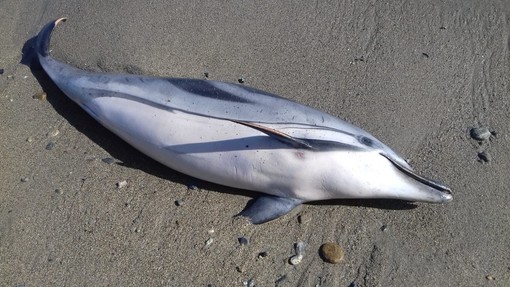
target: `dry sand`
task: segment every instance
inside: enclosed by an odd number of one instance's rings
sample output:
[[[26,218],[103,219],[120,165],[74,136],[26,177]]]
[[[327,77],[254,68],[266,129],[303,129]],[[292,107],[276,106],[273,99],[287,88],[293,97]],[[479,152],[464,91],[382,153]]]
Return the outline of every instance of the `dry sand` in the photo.
[[[0,286],[194,286],[243,286],[243,281],[254,279],[257,286],[378,286],[510,286],[510,218],[509,205],[510,135],[509,60],[510,4],[506,1],[416,1],[327,1],[276,2],[255,4],[251,1],[163,1],[91,1],[7,0],[0,3],[0,67],[6,71],[0,76],[0,159]],[[232,81],[244,76],[247,84],[326,111],[357,124],[409,158],[419,172],[447,183],[454,190],[454,201],[446,205],[417,204],[413,209],[396,202],[346,201],[304,205],[299,212],[310,221],[298,223],[298,212],[258,227],[231,218],[243,208],[250,197],[231,189],[201,182],[164,167],[139,153],[99,125],[49,83],[40,83],[28,67],[20,64],[22,47],[45,23],[63,15],[71,19],[56,30],[52,47],[55,58],[92,71],[132,72],[164,76],[202,78],[206,70],[212,79]],[[329,241],[338,242],[346,251],[345,261],[337,266],[323,262],[317,254],[320,244]],[[486,126],[499,134],[482,147],[468,136],[468,127]],[[287,263],[296,241],[307,243],[304,261],[295,267]],[[492,156],[491,163],[479,163],[477,153],[485,148]],[[47,102],[31,98],[44,88],[48,94]],[[251,241],[242,247],[237,240],[243,235]],[[116,158],[117,164],[103,163],[102,158]],[[126,180],[129,186],[118,189],[115,183]],[[267,252],[267,257],[259,258],[259,252]]]

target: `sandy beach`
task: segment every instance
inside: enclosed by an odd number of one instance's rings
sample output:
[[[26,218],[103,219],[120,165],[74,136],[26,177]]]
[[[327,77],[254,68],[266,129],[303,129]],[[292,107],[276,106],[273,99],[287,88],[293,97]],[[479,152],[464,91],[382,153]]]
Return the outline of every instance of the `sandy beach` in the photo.
[[[63,1],[9,0],[1,2],[0,83],[0,286],[352,286],[510,286],[510,53],[510,4],[506,1],[336,1],[276,1],[269,3],[246,1]],[[52,55],[59,60],[90,71],[193,78],[236,82],[243,77],[246,86],[258,88],[318,109],[348,121],[368,131],[408,159],[420,174],[442,181],[453,189],[454,200],[445,205],[378,200],[340,200],[307,204],[280,219],[257,226],[234,218],[256,194],[204,182],[172,170],[143,155],[100,125],[55,87],[37,64],[29,68],[30,57],[22,52],[45,23],[63,16],[70,20],[56,29],[52,41]],[[326,264],[318,254],[319,247],[326,242],[337,242],[346,254],[341,264]],[[296,242],[305,242],[305,256],[299,265],[288,264]],[[473,139],[469,132],[472,127],[486,127],[494,134],[483,143]],[[240,244],[239,238],[247,238],[247,244]]]

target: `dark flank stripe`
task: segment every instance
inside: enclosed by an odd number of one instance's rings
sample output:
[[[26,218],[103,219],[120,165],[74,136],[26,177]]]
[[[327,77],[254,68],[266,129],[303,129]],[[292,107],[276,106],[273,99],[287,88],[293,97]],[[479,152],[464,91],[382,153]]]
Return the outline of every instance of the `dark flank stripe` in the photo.
[[[218,88],[210,84],[208,81],[195,79],[186,79],[168,78],[167,81],[173,85],[184,91],[188,92],[197,96],[209,98],[224,101],[238,103],[255,103],[247,99],[224,90]]]

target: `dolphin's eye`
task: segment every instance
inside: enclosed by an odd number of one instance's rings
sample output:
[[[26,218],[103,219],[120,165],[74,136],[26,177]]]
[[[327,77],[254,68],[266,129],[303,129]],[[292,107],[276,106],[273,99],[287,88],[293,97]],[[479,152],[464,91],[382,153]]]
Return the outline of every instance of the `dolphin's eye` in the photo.
[[[365,136],[361,136],[359,139],[359,142],[362,143],[362,144],[370,147],[374,147],[376,144],[373,140]]]

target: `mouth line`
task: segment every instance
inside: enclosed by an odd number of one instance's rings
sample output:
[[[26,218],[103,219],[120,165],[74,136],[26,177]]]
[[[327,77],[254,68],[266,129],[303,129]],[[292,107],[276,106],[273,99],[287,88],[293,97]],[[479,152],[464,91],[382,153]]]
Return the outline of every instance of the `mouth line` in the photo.
[[[427,178],[418,174],[406,167],[402,165],[388,156],[382,153],[380,153],[380,154],[391,162],[396,167],[402,172],[419,182],[424,184],[435,189],[444,193],[451,196],[452,192],[450,188],[440,183],[433,180]]]

